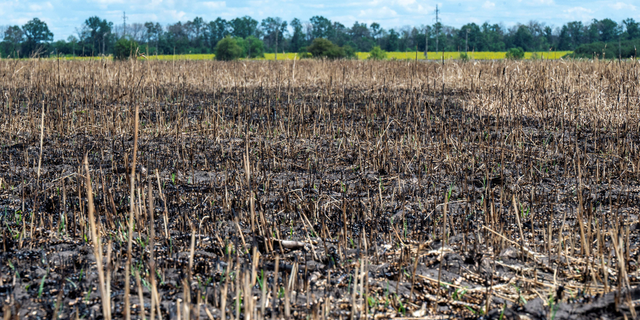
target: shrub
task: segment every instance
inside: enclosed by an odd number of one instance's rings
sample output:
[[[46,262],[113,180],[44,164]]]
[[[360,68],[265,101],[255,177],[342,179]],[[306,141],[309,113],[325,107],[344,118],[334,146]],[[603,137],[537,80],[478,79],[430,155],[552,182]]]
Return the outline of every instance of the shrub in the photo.
[[[263,41],[262,41],[257,38],[253,36],[250,36],[244,39],[240,38],[236,39],[237,44],[241,47],[243,51],[241,56],[251,58],[264,58],[264,45]]]
[[[576,48],[574,52],[567,55],[570,58],[585,58],[590,59],[596,57],[600,59],[604,58],[607,59],[630,58],[638,56],[638,50],[640,47],[640,39],[635,39],[633,40],[628,40],[620,42],[616,41],[606,43],[602,42],[598,42],[582,45]]]
[[[468,62],[470,59],[467,53],[465,52],[461,52],[459,56],[459,59],[463,62]]]
[[[513,49],[509,49],[506,54],[506,58],[512,60],[519,60],[524,58],[524,51],[520,48],[511,48]]]
[[[342,48],[347,58],[356,58],[356,51],[352,46],[348,45],[344,45]]]
[[[139,46],[137,42],[132,39],[125,37],[123,37],[116,42],[114,49],[114,60],[125,60],[129,58],[133,55],[134,59]]]
[[[387,57],[386,51],[383,50],[379,47],[381,46],[376,46],[369,52],[369,56],[368,59],[373,60],[385,60]]]
[[[243,49],[240,47],[235,39],[228,36],[221,40],[216,44],[215,51],[215,57],[217,60],[228,61],[234,60],[239,58],[243,53]]]
[[[346,55],[344,49],[339,47],[328,40],[323,38],[317,38],[313,40],[311,45],[307,47],[307,52],[311,53],[314,58],[323,58],[335,59],[344,58]]]
[[[307,52],[301,52],[299,55],[300,59],[308,59],[313,58],[313,55],[311,53]]]

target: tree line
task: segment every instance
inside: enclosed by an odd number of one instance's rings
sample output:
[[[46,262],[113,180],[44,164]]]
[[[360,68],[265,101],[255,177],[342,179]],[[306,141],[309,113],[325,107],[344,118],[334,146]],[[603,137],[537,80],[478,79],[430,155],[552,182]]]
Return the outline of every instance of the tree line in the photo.
[[[145,54],[184,54],[213,53],[219,41],[227,37],[234,37],[243,47],[243,55],[258,56],[265,52],[305,52],[315,39],[321,38],[326,39],[338,46],[361,52],[367,52],[378,46],[385,51],[506,51],[513,48],[520,48],[525,51],[575,50],[581,46],[592,43],[640,39],[640,25],[634,19],[628,18],[619,23],[611,19],[593,20],[587,23],[574,21],[555,28],[544,23],[533,21],[508,27],[487,22],[482,24],[468,23],[459,28],[447,26],[439,22],[432,25],[410,26],[386,29],[376,22],[369,24],[356,22],[350,27],[322,16],[313,16],[307,22],[296,18],[288,22],[276,17],[271,17],[258,21],[248,16],[227,20],[220,18],[208,21],[199,16],[189,21],[163,25],[157,22],[118,24],[94,16],[85,20],[75,33],[66,39],[53,41],[53,34],[44,21],[34,18],[22,26],[0,26],[0,53],[3,58],[53,54],[81,56],[113,55],[118,40],[125,38],[136,42]]]

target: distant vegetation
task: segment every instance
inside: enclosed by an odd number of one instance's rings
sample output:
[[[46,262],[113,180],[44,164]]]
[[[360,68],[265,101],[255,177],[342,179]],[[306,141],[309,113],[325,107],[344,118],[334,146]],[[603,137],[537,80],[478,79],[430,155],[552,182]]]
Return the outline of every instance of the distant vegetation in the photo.
[[[237,59],[242,56],[243,51],[241,47],[240,47],[235,39],[230,37],[225,37],[224,39],[220,40],[216,46],[215,51],[216,52],[215,57],[218,60],[228,61]]]
[[[117,41],[114,50],[114,59],[119,60],[124,60],[128,58],[133,55],[137,54],[139,47],[137,43],[133,40],[127,37],[123,37]]]
[[[369,53],[369,57],[366,59],[377,60],[383,60],[387,58],[387,53],[378,46],[375,46]]]
[[[633,40],[630,40],[618,42],[619,41],[607,42],[597,42],[580,46],[572,53],[567,55],[567,57],[578,58],[596,58],[603,59],[634,58],[638,56],[638,49],[640,49],[640,39]]]
[[[524,58],[525,54],[525,52],[520,48],[513,48],[506,52],[506,58],[512,60],[519,60]]]
[[[320,56],[331,58],[362,58],[360,53],[369,53],[377,46],[383,51],[400,54],[423,53],[428,50],[430,59],[441,59],[443,54],[465,52],[470,59],[477,59],[479,53],[506,52],[514,48],[521,48],[523,52],[576,51],[576,56],[592,57],[594,52],[603,52],[600,43],[613,43],[640,40],[640,24],[631,18],[618,22],[609,19],[593,20],[587,23],[575,21],[557,27],[534,21],[509,27],[489,22],[480,24],[468,23],[459,28],[448,26],[439,22],[435,24],[386,29],[376,22],[369,24],[357,22],[349,27],[321,16],[313,16],[307,21],[296,19],[285,21],[277,17],[270,17],[259,21],[247,16],[227,20],[220,18],[208,21],[201,17],[196,17],[192,20],[165,25],[151,21],[143,23],[117,24],[94,16],[85,20],[74,35],[53,42],[54,36],[44,21],[34,18],[22,26],[0,26],[0,55],[4,58],[59,55],[66,56],[105,56],[114,55],[118,40],[127,37],[139,44],[140,52],[147,56],[166,55],[214,54],[219,41],[227,37],[233,38],[242,51],[239,58],[261,58],[270,53],[298,53],[298,57],[308,57],[312,49]],[[317,52],[318,43],[314,44],[317,39],[329,40],[335,47],[325,47]],[[605,53],[605,57],[618,57],[617,48],[606,47],[616,54]],[[631,46],[627,44],[621,51],[629,52]],[[402,59],[389,53],[387,59]],[[596,47],[584,46],[592,44]]]
[[[428,52],[428,60],[500,60],[506,58],[507,52],[469,52],[465,54],[464,52]],[[143,59],[152,60],[162,60],[166,61],[173,60],[215,60],[217,55],[213,54],[187,54],[165,55],[144,55]],[[571,51],[554,51],[550,52],[525,52],[523,60],[553,60],[565,57],[572,53]],[[386,60],[413,60],[417,58],[419,60],[425,60],[425,55],[421,52],[385,52]],[[308,52],[302,53],[278,53],[278,60],[310,59],[314,57]],[[370,58],[372,52],[357,52],[351,59],[362,60],[366,60]],[[103,59],[103,57],[61,57],[65,60],[88,60]],[[262,57],[249,59],[256,60],[275,60],[275,53],[265,53]],[[242,56],[237,59],[246,59],[246,57]]]
[[[317,58],[321,58],[336,59],[355,56],[355,52],[352,48],[340,47],[328,40],[323,38],[318,38],[313,41],[311,45],[305,49],[310,53],[312,57]]]

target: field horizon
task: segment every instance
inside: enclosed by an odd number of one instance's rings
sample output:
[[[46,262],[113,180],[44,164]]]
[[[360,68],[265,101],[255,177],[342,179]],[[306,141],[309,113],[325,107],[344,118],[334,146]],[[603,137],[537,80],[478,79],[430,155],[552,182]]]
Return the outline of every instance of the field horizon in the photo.
[[[143,53],[137,58],[145,60],[162,60],[166,61],[177,60],[215,60],[215,54],[187,54],[165,55],[151,55],[147,56]],[[525,52],[524,60],[555,60],[560,59],[566,55],[572,53],[572,51],[554,51],[546,52],[541,51],[537,52]],[[468,52],[469,60],[502,60],[506,59],[506,52]],[[460,52],[428,52],[429,60],[460,60]],[[387,52],[387,60],[416,60],[416,51],[412,52]],[[106,58],[112,58],[112,55],[102,57],[98,56],[94,57],[65,56],[60,58],[64,60],[100,60]],[[299,53],[278,53],[278,60],[301,60]],[[275,60],[275,53],[265,53],[264,58],[238,59],[241,60]],[[357,60],[366,60],[369,56],[369,52],[356,52]],[[417,60],[425,60],[424,52],[417,52]],[[44,58],[47,59],[56,59],[56,57]]]

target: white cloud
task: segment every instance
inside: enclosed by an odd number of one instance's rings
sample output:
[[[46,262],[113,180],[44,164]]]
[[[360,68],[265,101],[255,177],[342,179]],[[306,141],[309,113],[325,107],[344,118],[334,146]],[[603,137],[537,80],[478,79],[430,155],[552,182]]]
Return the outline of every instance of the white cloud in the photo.
[[[397,0],[396,3],[404,7],[409,6],[415,3],[417,1],[413,0]]]
[[[592,10],[581,7],[574,7],[564,10],[565,13],[574,14],[583,14],[590,13],[594,12]]]
[[[375,9],[371,9],[361,10],[359,14],[357,15],[360,17],[364,17],[368,19],[377,19],[384,18],[395,17],[398,15],[396,11],[386,6],[383,6],[385,7]]]
[[[183,11],[171,10],[167,10],[166,13],[171,16],[174,21],[181,21],[186,15],[187,14]]]
[[[634,6],[634,5],[621,2],[614,3],[611,7],[616,10],[627,10],[634,11],[636,10],[636,6]]]
[[[582,7],[572,7],[567,9],[563,10],[563,14],[559,15],[565,19],[563,20],[571,21],[575,21],[577,20],[582,21],[586,21],[591,19],[594,18],[593,12],[595,12],[593,10]]]
[[[29,5],[29,9],[32,11],[36,11],[49,10],[53,9],[53,5],[49,2],[44,2],[46,3],[38,4],[31,4]]]
[[[224,1],[210,1],[206,2],[202,2],[202,5],[210,9],[218,9],[226,7],[226,2]]]
[[[405,10],[409,13],[413,15],[420,14],[428,14],[432,13],[435,7],[428,6],[426,7],[419,3],[415,0],[395,0],[388,3],[391,7],[398,6]],[[380,2],[376,2],[376,4]]]
[[[102,5],[107,5],[120,4],[124,3],[124,0],[96,0],[96,2]]]
[[[491,9],[495,7],[495,3],[493,2],[487,1],[481,6],[486,9]]]

